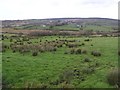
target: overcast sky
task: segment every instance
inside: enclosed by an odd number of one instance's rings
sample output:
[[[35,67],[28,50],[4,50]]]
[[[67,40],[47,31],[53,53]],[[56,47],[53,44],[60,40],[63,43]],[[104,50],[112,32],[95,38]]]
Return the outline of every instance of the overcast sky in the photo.
[[[118,17],[118,1],[120,0],[0,0],[0,20],[8,20],[17,19],[15,20],[22,19],[37,19],[50,18],[54,18],[71,17],[95,17],[110,18],[117,19]]]

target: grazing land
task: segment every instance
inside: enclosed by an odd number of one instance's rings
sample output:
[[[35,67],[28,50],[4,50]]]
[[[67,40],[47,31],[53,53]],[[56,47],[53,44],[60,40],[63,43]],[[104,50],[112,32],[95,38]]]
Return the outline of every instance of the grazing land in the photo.
[[[113,26],[99,26],[102,28],[97,28],[98,25],[86,25],[86,27],[82,28],[72,29],[70,30],[71,26],[68,25],[58,29],[58,26],[52,26],[52,27],[48,25],[49,29],[52,28],[51,30],[39,30],[32,27],[31,30],[25,29],[23,29],[23,26],[16,27],[4,27],[2,32],[1,39],[1,45],[2,45],[0,49],[2,56],[2,76],[3,82],[2,84],[3,88],[102,88],[114,88],[118,87],[119,83],[116,75],[120,75],[117,73],[118,65],[118,55],[120,55],[120,53],[118,50],[118,39],[117,34],[118,36],[117,30],[113,30]],[[91,33],[86,32],[82,33],[83,32],[79,29],[84,29],[84,31],[88,31],[92,29]],[[56,31],[55,29],[57,29],[57,33]],[[56,21],[59,22],[60,24],[60,21]],[[98,30],[101,29],[100,31]],[[105,32],[106,34],[103,33]]]

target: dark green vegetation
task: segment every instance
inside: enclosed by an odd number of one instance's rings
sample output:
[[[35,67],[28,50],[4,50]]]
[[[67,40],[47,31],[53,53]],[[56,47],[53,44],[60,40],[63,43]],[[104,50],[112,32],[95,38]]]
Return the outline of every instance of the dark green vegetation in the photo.
[[[118,85],[117,80],[116,78],[112,80],[109,78],[117,76],[110,73],[115,72],[117,71],[111,71],[114,69],[118,67],[118,38],[116,37],[86,37],[64,36],[47,36],[35,37],[11,35],[12,34],[6,34],[2,36],[2,48],[1,52],[3,52],[2,55],[3,83],[3,87],[15,87],[36,88],[70,88],[74,87],[81,88],[113,88],[117,86]],[[115,81],[112,84],[111,81]]]
[[[107,79],[110,85],[116,85],[117,84],[119,87],[120,83],[120,80],[119,82],[120,76],[120,70],[118,69],[114,69],[110,71],[107,76]],[[117,83],[116,83],[116,82],[117,82]]]

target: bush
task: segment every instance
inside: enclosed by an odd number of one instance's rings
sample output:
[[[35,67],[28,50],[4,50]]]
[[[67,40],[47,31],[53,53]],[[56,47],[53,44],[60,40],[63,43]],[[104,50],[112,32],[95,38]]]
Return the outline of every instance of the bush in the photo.
[[[82,74],[80,74],[80,70],[76,68],[74,68],[74,76],[78,77]]]
[[[70,52],[65,51],[64,54],[68,54]]]
[[[17,51],[15,50],[11,51],[14,53]]]
[[[57,51],[57,49],[55,48],[53,48],[53,51]]]
[[[20,49],[19,52],[22,53],[30,52],[30,50],[26,48],[22,48],[24,49]]]
[[[86,39],[83,41],[90,41],[90,39]]]
[[[66,82],[62,82],[64,83],[59,84],[57,88],[61,88],[61,90],[68,90],[76,87],[73,86],[75,85],[69,84],[66,83]]]
[[[92,61],[88,58],[85,58],[84,61],[85,62],[89,62]]]
[[[32,44],[32,42],[27,42],[28,44]],[[23,45],[23,44],[22,43],[22,45]]]
[[[77,47],[79,45],[77,44],[68,44],[66,45],[70,48]]]
[[[120,86],[120,80],[119,82],[120,76],[120,70],[116,69],[114,69],[110,71],[109,72],[107,76],[107,80],[110,85],[116,85]]]
[[[7,50],[8,46],[2,43],[2,48],[6,48]]]
[[[4,40],[3,36],[2,39],[3,40]]]
[[[119,49],[118,54],[120,57],[120,51]]]
[[[0,44],[0,52],[4,51],[3,50],[2,46]]]
[[[36,88],[45,90],[43,89],[48,88],[49,88],[49,85],[47,84],[36,82],[26,82],[24,86],[24,88],[29,89]]]
[[[86,44],[84,43],[80,44],[83,46]]]
[[[82,71],[84,74],[90,74],[94,72],[95,70],[95,68],[91,67],[92,68],[88,67],[85,67],[87,68],[83,68]]]
[[[62,47],[62,45],[57,45],[58,48]]]
[[[91,55],[96,56],[101,56],[101,53],[97,51],[93,51],[92,50]]]
[[[86,54],[87,52],[87,50],[82,50],[81,52],[82,54]]]
[[[73,54],[75,53],[75,49],[71,49],[70,53]]]
[[[90,45],[93,46],[93,44]]]
[[[70,82],[73,77],[73,71],[71,70],[65,70],[59,77],[59,82],[62,83],[63,82],[70,83]]]
[[[100,65],[100,63],[96,62],[95,65],[95,67],[99,67]]]
[[[51,86],[52,85],[56,85],[60,84],[59,80],[57,79],[58,80],[50,81]]]
[[[32,54],[32,56],[37,56],[38,54],[37,50],[36,52],[35,50]]]
[[[25,41],[29,41],[29,38],[25,37],[24,36],[22,40]]]
[[[14,41],[12,40],[14,39],[10,39],[10,42]]]
[[[81,49],[77,49],[75,53],[77,54],[81,54]]]
[[[6,52],[6,51],[3,47],[0,52]]]

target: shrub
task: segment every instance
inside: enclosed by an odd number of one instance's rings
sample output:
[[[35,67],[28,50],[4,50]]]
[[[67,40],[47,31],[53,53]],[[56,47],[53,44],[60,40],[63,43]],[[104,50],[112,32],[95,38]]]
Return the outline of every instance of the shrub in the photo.
[[[24,45],[24,43],[22,42],[18,43],[21,45]]]
[[[68,44],[66,45],[70,48],[77,47],[79,45],[75,44]]]
[[[120,57],[120,51],[119,49],[118,54]]]
[[[109,72],[107,75],[107,80],[110,85],[118,85],[119,87],[120,83],[120,80],[119,82],[120,76],[120,70],[116,69],[114,69],[110,71]]]
[[[96,56],[101,56],[101,53],[97,51],[93,51],[92,50],[91,55]]]
[[[82,50],[81,52],[82,54],[86,54],[87,52],[87,50]]]
[[[75,88],[74,85],[70,84],[67,84],[66,82],[62,82],[64,83],[59,84],[57,88],[61,88],[61,90],[68,90],[72,88]]]
[[[35,88],[43,89],[44,90],[46,87],[47,89],[49,85],[43,83],[35,82],[26,82],[24,86],[24,88],[28,89]]]
[[[38,54],[37,50],[36,52],[35,50],[32,54],[32,56],[37,56]]]
[[[3,40],[4,40],[3,36],[2,39]]]
[[[92,61],[88,58],[85,58],[84,61],[85,62],[89,62]]]
[[[9,48],[10,47],[2,43],[0,46],[0,50],[1,52],[5,52],[7,48],[8,50]]]
[[[42,47],[41,46],[39,50],[42,54],[42,52],[45,52],[45,48],[43,46]]]
[[[81,49],[77,49],[75,53],[77,54],[81,54]]]
[[[58,79],[56,80],[50,81],[50,84],[53,85],[58,85],[60,83]]]
[[[70,52],[65,51],[64,54],[68,54]]]
[[[95,65],[95,67],[99,67],[100,65],[100,63],[96,62]]]
[[[75,49],[71,49],[70,53],[73,54],[75,53]]]
[[[3,50],[2,46],[0,44],[0,52],[4,51]]]
[[[79,77],[80,75],[80,70],[76,68],[74,68],[74,76]]]
[[[83,41],[90,41],[90,39],[86,39]]]
[[[2,48],[1,50],[2,52],[6,52],[5,48]]]
[[[93,46],[93,44],[90,45]]]
[[[24,49],[20,49],[19,52],[22,53],[30,52],[30,50],[26,48],[22,48]]]
[[[85,67],[87,68],[83,68],[82,71],[84,74],[90,74],[94,72],[95,70],[95,68],[91,67],[92,68],[88,67]]]
[[[62,45],[57,45],[58,48],[62,47]]]
[[[21,42],[21,40],[19,38],[15,41],[20,42]]]
[[[57,49],[55,48],[53,48],[53,51],[57,51]]]
[[[22,40],[25,41],[29,41],[29,38],[25,37],[24,36]]]
[[[10,39],[10,42],[14,41],[12,40],[14,39]]]
[[[63,82],[70,83],[70,81],[73,77],[73,71],[71,70],[65,70],[59,77],[59,82],[62,83]]]
[[[4,44],[3,44],[2,43],[2,48],[6,48],[7,50],[8,46]]]
[[[17,51],[15,50],[11,51],[14,53]]]
[[[82,43],[81,46],[84,46],[85,44],[86,43]]]

